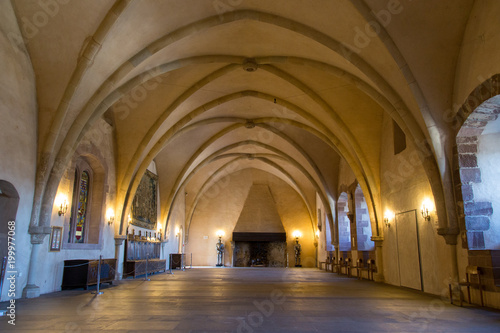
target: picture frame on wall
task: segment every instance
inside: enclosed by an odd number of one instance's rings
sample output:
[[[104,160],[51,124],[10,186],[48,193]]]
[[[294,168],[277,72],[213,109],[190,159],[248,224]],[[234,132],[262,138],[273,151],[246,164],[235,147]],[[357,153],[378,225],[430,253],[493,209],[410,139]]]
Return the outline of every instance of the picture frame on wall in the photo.
[[[51,231],[50,244],[49,243],[50,249],[48,249],[52,252],[56,251],[60,251],[61,247],[62,235],[62,227],[53,226]]]

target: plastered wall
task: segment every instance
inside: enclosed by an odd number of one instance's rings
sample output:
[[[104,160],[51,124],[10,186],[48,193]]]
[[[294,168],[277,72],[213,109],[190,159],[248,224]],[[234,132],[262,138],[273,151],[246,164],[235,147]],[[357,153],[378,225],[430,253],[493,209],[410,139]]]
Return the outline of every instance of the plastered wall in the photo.
[[[297,193],[285,182],[267,173],[254,169],[246,169],[231,175],[229,185],[221,188],[217,195],[207,198],[204,204],[200,204],[195,211],[189,230],[189,237],[186,249],[187,254],[193,253],[193,264],[199,266],[215,266],[217,262],[216,244],[217,240],[216,232],[222,229],[225,233],[223,239],[226,249],[224,262],[226,266],[232,266],[232,252],[231,241],[232,233],[244,204],[248,191],[253,183],[267,184],[270,188],[287,235],[287,249],[290,265],[293,265],[294,255],[293,249],[294,239],[292,235],[294,230],[299,230],[302,234],[300,241],[302,248],[302,263],[304,267],[314,267],[316,260],[316,252],[314,244],[314,236],[310,218],[305,205]]]
[[[92,158],[97,158],[104,169],[105,176],[104,185],[92,190],[104,190],[103,204],[101,211],[91,211],[91,214],[99,214],[99,244],[82,244],[78,248],[67,243],[67,237],[63,238],[61,250],[54,252],[49,251],[50,237],[46,237],[40,251],[39,258],[44,264],[38,266],[37,279],[42,294],[60,290],[64,271],[64,260],[77,259],[99,259],[100,254],[104,259],[115,258],[115,244],[114,240],[115,230],[119,228],[118,222],[109,225],[105,215],[108,207],[113,207],[113,203],[116,193],[116,182],[114,161],[113,130],[104,120],[100,119],[92,129],[86,133],[77,150],[77,154],[83,152],[87,154],[92,154]],[[68,200],[69,210],[71,209],[72,195],[72,181],[74,177],[74,168],[70,165],[61,179],[58,189],[58,193],[67,196]],[[69,229],[70,212],[62,216],[57,215],[59,208],[55,201],[52,213],[51,226],[63,227],[63,236],[67,236]]]
[[[15,38],[21,36],[10,1],[0,1],[0,71],[2,78],[0,82],[0,179],[10,182],[16,189],[20,197],[16,220],[15,240],[16,256],[16,298],[21,297],[22,290],[26,284],[31,249],[30,236],[27,232],[31,215],[35,176],[37,135],[37,110],[35,84],[35,80],[30,59],[25,48],[15,42]],[[2,301],[7,299],[7,285],[5,283],[2,294]],[[8,244],[0,244],[1,247]]]
[[[400,267],[405,267],[398,254],[398,243],[397,220],[402,221],[403,212],[416,212],[416,222],[418,230],[418,242],[420,250],[420,261],[422,273],[423,291],[435,294],[440,294],[447,290],[451,271],[451,258],[450,247],[446,245],[443,237],[437,234],[437,216],[431,208],[431,221],[425,221],[420,214],[422,203],[426,198],[433,202],[432,191],[413,144],[407,139],[407,148],[401,153],[394,155],[393,144],[392,120],[386,116],[384,122],[383,146],[387,148],[381,152],[382,167],[381,182],[382,206],[382,212],[392,211],[395,216],[390,219],[391,227],[383,226],[384,241],[383,246],[384,270],[385,283],[401,286]],[[412,265],[418,265],[415,261]]]

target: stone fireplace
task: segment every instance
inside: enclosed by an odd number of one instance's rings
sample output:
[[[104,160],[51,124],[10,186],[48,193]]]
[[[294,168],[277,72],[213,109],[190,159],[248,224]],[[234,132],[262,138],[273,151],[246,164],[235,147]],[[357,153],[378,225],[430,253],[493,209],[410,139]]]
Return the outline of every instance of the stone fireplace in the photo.
[[[234,250],[233,257],[233,267],[286,267],[286,233],[233,233]]]
[[[268,186],[263,184],[253,184],[248,194],[243,208],[232,235],[233,245],[233,267],[286,267],[286,234],[276,207],[274,199]]]

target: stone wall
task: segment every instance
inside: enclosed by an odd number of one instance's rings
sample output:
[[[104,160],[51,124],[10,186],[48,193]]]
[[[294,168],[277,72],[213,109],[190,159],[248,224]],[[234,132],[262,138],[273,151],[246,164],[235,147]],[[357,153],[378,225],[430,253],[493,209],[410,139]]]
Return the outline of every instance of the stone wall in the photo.
[[[493,213],[492,199],[478,200],[478,196],[483,179],[480,165],[478,163],[479,144],[481,135],[489,122],[495,121],[500,113],[500,98],[494,97],[477,106],[466,104],[461,109],[464,117],[469,114],[458,132],[456,140],[457,145],[454,151],[456,164],[455,165],[455,193],[457,200],[460,224],[462,231],[466,232],[466,237],[463,237],[463,247],[471,249],[485,249],[492,245],[486,246],[484,232],[490,229],[490,218]],[[486,96],[495,93],[491,89],[500,85],[491,83],[499,78],[493,78],[490,83],[483,84],[471,94],[470,101],[476,103]]]

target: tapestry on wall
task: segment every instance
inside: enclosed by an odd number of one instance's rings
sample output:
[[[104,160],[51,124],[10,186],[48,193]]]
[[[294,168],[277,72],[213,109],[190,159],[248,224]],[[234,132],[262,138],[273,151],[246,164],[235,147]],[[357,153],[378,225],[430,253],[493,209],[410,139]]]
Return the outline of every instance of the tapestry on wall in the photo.
[[[136,193],[133,200],[132,209],[132,224],[139,227],[150,229],[156,229],[157,217],[157,196],[158,176],[146,170],[137,189]]]

